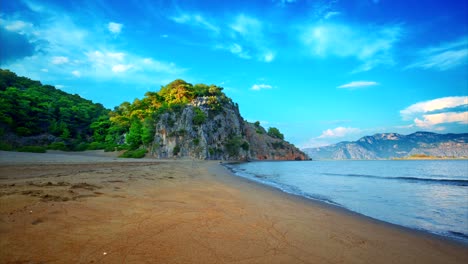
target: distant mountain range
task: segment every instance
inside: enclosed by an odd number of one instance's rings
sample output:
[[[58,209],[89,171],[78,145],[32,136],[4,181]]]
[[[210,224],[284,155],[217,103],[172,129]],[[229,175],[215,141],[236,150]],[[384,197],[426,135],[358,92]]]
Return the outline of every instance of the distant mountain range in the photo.
[[[338,159],[342,160],[349,159],[381,159],[400,158],[420,154],[431,156],[450,157],[468,157],[468,133],[458,134],[440,134],[428,132],[418,132],[408,135],[403,135],[395,133],[388,133],[376,134],[372,136],[366,136],[356,141],[350,142],[341,142],[333,145],[315,148],[307,148],[302,150],[311,158],[316,160],[325,159]]]

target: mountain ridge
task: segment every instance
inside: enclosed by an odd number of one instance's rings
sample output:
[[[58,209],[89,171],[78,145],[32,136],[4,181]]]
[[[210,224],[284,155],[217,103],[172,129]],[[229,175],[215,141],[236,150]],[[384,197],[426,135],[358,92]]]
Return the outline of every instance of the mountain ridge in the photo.
[[[304,148],[303,151],[307,153],[312,159],[334,159],[341,160],[354,159],[359,160],[380,159],[403,158],[408,156],[421,154],[429,156],[446,157],[468,157],[468,133],[454,134],[455,133],[442,134],[423,131],[419,131],[408,135],[404,135],[396,133],[380,133],[369,136],[365,136],[355,141],[346,141],[327,146],[314,148]]]

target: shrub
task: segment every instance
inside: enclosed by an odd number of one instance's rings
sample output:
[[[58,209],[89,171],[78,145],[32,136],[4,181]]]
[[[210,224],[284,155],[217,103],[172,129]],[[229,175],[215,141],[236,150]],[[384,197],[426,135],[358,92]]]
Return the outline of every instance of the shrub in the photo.
[[[245,141],[241,144],[241,148],[245,151],[248,151],[249,149],[249,143]]]
[[[274,127],[270,127],[268,130],[267,134],[272,137],[277,138],[279,139],[284,140],[284,136],[278,129]]]
[[[93,150],[104,149],[105,147],[106,146],[102,143],[98,142],[91,142],[88,146],[87,150],[88,149],[89,150]]]
[[[47,149],[53,150],[57,150],[68,151],[69,149],[64,142],[56,142],[49,144],[47,147]]]
[[[21,152],[25,152],[40,153],[44,153],[46,152],[46,148],[39,146],[24,146],[17,149],[17,151]]]
[[[173,155],[176,156],[179,154],[180,150],[180,146],[178,145],[176,145],[173,150]]]
[[[118,145],[117,147],[117,151],[128,150],[130,149],[130,146],[126,144],[121,144],[123,145]]]
[[[139,149],[135,150],[129,150],[123,153],[123,154],[118,157],[122,158],[143,158],[147,152],[147,150],[145,149]]]
[[[0,142],[0,150],[7,151],[12,151],[13,149],[12,145],[9,144],[5,142]]]
[[[84,151],[88,149],[89,145],[87,143],[83,142],[81,143],[80,143],[73,149],[76,151]]]
[[[239,152],[241,145],[241,141],[239,137],[234,137],[229,139],[225,142],[224,146],[230,157],[231,156],[236,156],[240,153]]]
[[[116,150],[118,146],[114,144],[109,144],[105,146],[104,151],[105,152],[112,152],[116,151]]]
[[[199,138],[195,138],[193,141],[194,146],[195,145],[199,145],[200,141],[200,139]]]
[[[275,142],[271,143],[271,144],[274,149],[279,149],[277,148],[283,149],[285,148],[285,144],[284,146],[283,142]]]
[[[194,113],[195,113],[192,121],[194,125],[199,125],[203,124],[206,120],[207,116],[206,115],[200,108],[196,107],[194,109]]]

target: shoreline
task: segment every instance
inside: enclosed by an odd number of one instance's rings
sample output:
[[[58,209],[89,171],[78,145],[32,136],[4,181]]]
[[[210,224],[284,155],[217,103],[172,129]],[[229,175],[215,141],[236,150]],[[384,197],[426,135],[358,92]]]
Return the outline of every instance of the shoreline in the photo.
[[[282,192],[277,189],[234,175],[217,161],[167,160],[153,160],[146,162],[110,162],[80,163],[79,156],[70,157],[72,162],[60,159],[60,163],[43,165],[29,163],[25,165],[0,163],[0,245],[4,250],[0,252],[0,262],[86,262],[105,263],[150,261],[154,263],[384,263],[464,263],[468,260],[467,247],[438,237],[373,219],[339,207]]]
[[[311,203],[312,206],[318,206],[323,207],[330,210],[335,210],[340,213],[346,214],[385,225],[391,228],[399,229],[404,232],[408,232],[413,233],[417,235],[427,236],[431,238],[440,240],[457,245],[464,246],[468,248],[468,241],[463,240],[459,238],[447,236],[440,234],[431,232],[427,230],[413,228],[389,222],[379,219],[354,211],[343,206],[338,204],[325,201],[318,199],[311,198],[298,194],[291,192],[285,191],[278,187],[273,186],[268,184],[241,176],[235,174],[235,171],[228,166],[229,163],[224,163],[220,165],[226,169],[230,176],[246,182],[250,184],[258,185],[259,187],[268,189],[282,195],[290,196],[299,200],[305,203]]]

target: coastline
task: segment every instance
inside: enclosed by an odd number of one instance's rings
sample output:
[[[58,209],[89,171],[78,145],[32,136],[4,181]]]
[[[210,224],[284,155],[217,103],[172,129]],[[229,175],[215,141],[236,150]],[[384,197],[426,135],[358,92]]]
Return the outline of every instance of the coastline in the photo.
[[[90,262],[105,263],[150,261],[156,263],[395,263],[465,263],[468,259],[468,247],[433,235],[397,226],[363,216],[345,209],[285,193],[272,187],[265,186],[234,175],[217,161],[165,160],[137,161],[133,160],[107,161],[95,158],[96,163],[80,162],[80,157],[74,156],[72,162],[64,160],[44,165],[28,161],[24,166],[20,161],[10,165],[0,162],[1,181],[0,212],[0,245],[4,250],[0,254],[0,262]],[[65,201],[53,200],[60,197],[69,199]],[[32,191],[42,191],[36,197]]]
[[[280,195],[284,195],[287,197],[291,196],[304,203],[309,203],[313,206],[323,207],[330,210],[335,210],[340,213],[350,215],[380,224],[393,228],[399,229],[405,232],[409,232],[418,235],[427,236],[430,238],[446,241],[454,244],[468,247],[468,241],[462,240],[456,237],[445,236],[441,234],[433,233],[426,230],[408,227],[402,225],[396,224],[372,217],[349,209],[339,204],[302,195],[284,190],[279,187],[249,178],[237,175],[235,171],[228,165],[239,163],[237,162],[227,162],[222,164],[231,176],[247,183],[259,186],[259,188],[265,188],[274,192],[278,192]],[[270,162],[282,162],[280,161],[267,161]]]

